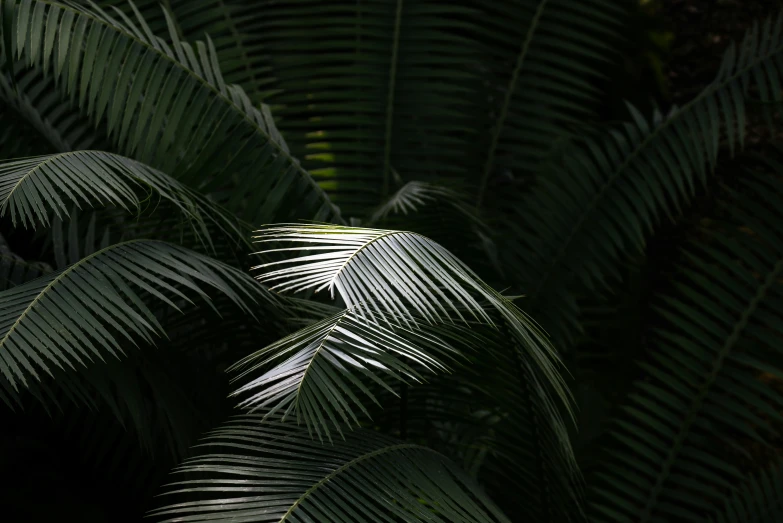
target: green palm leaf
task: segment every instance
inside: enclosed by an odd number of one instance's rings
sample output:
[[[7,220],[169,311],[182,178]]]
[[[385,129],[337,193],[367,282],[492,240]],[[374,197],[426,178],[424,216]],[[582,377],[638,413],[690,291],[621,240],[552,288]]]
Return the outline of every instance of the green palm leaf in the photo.
[[[164,494],[171,504],[152,511],[150,515],[155,521],[168,522],[196,519],[200,521],[224,521],[228,519],[251,521],[317,521],[321,522],[382,521],[494,522],[507,520],[478,487],[444,457],[433,451],[415,444],[400,442],[373,432],[365,431],[348,434],[345,440],[326,445],[311,440],[306,432],[292,425],[265,418],[261,415],[246,415],[236,418],[209,434],[203,444],[209,451],[191,458],[174,472],[186,475],[182,480],[169,484]]]
[[[269,16],[268,6],[253,2],[227,2],[223,0],[203,0],[195,4],[187,0],[168,0],[163,4],[157,0],[143,0],[135,2],[136,8],[155,35],[168,37],[170,25],[181,39],[192,43],[207,34],[214,44],[217,56],[226,82],[241,85],[255,105],[263,102],[268,90],[277,83],[270,69],[268,50],[256,40],[251,42],[251,36],[245,32],[245,27]],[[118,9],[131,18],[136,14],[127,0],[101,0],[95,3],[105,9],[109,7]],[[90,6],[92,2],[78,0],[79,5]]]
[[[778,224],[783,220],[783,185],[777,176],[757,175],[742,182],[742,192],[727,208],[730,221],[687,255],[689,262],[675,288],[677,294],[665,297],[660,311],[669,326],[657,332],[655,348],[642,366],[651,378],[637,383],[613,434],[623,447],[612,449],[613,458],[601,468],[602,486],[595,489],[594,521],[677,521],[679,517],[697,518],[709,513],[744,476],[739,467],[742,458],[726,446],[752,442],[771,446],[783,420],[783,398],[759,378],[764,373],[782,376],[780,339],[782,322],[780,304],[783,297],[783,241]]]
[[[239,406],[268,410],[270,415],[284,409],[283,420],[293,411],[299,421],[304,421],[310,431],[315,430],[320,438],[331,438],[329,424],[340,430],[341,425],[360,424],[354,410],[369,414],[360,396],[379,404],[376,395],[361,379],[392,392],[389,379],[405,383],[423,381],[421,371],[434,372],[448,370],[445,360],[453,359],[459,355],[449,343],[430,329],[407,329],[397,325],[404,321],[384,314],[371,321],[355,307],[315,323],[247,357],[228,370],[243,370],[236,379],[242,379],[273,363],[273,367],[236,390],[232,395],[251,395],[241,401]]]
[[[30,377],[40,379],[40,372],[49,373],[50,366],[74,368],[74,364],[84,365],[93,359],[124,352],[119,342],[124,338],[134,343],[136,337],[152,344],[152,334],[161,334],[161,326],[135,288],[169,306],[179,309],[175,301],[191,302],[182,289],[186,289],[208,300],[207,294],[201,287],[211,288],[228,296],[245,311],[252,314],[250,304],[270,299],[264,290],[241,272],[214,260],[174,245],[150,241],[136,240],[107,247],[65,269],[0,293],[0,373],[16,388],[20,382],[26,386]]]
[[[142,203],[138,194],[140,189],[147,192],[153,191],[157,197],[172,205],[189,222],[196,236],[205,243],[213,245],[208,226],[213,226],[224,233],[238,238],[242,234],[235,219],[217,206],[164,174],[136,161],[115,154],[98,151],[75,151],[66,153],[0,162],[0,216],[10,215],[14,224],[35,227],[36,221],[48,226],[51,211],[60,219],[68,215],[66,198],[76,204],[101,205],[112,205],[128,210],[141,211]]]
[[[262,282],[273,283],[271,290],[286,291],[320,290],[328,288],[334,297],[335,289],[348,308],[364,304],[368,305],[357,311],[373,320],[374,311],[415,322],[414,313],[431,323],[466,319],[461,310],[470,317],[490,325],[495,324],[479,300],[485,301],[500,314],[515,338],[546,375],[562,399],[567,402],[567,395],[555,366],[556,356],[541,332],[518,307],[480,280],[467,266],[438,244],[420,235],[407,232],[320,225],[285,225],[269,227],[260,231],[256,237],[259,242],[281,242],[296,246],[266,251],[261,254],[297,251],[316,253],[262,265],[255,268],[265,268],[284,263],[290,266],[265,272],[259,278]]]
[[[187,184],[197,184],[206,191],[216,193],[233,210],[239,211],[249,220],[268,221],[278,212],[324,220],[339,216],[339,212],[289,152],[266,107],[255,108],[242,89],[223,81],[212,42],[189,45],[172,32],[170,43],[155,36],[141,18],[136,24],[119,11],[116,19],[96,7],[89,9],[63,5],[42,0],[25,0],[12,5],[12,18],[5,23],[10,28],[15,54],[53,74],[95,121],[106,121],[110,135],[121,151],[174,176]]]

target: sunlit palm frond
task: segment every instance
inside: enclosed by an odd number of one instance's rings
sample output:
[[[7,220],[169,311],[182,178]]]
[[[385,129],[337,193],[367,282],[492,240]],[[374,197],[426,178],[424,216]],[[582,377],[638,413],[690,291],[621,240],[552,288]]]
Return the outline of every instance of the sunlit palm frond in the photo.
[[[315,521],[323,522],[382,521],[498,522],[507,520],[478,487],[444,457],[426,447],[398,441],[370,431],[355,432],[332,444],[323,444],[312,440],[306,431],[259,414],[236,417],[208,435],[203,444],[204,452],[186,461],[175,473],[185,477],[166,486],[163,500],[171,503],[150,512],[149,516],[160,523],[196,519],[200,521],[222,521],[239,518],[249,521]]]
[[[485,297],[491,294],[466,265],[431,240],[415,233],[374,229],[312,225],[283,225],[268,227],[259,231],[254,238],[258,243],[274,242],[292,246],[262,251],[261,255],[279,252],[301,252],[307,255],[261,265],[254,268],[267,270],[258,279],[263,282],[272,284],[271,290],[296,292],[311,289],[318,291],[328,289],[334,299],[335,290],[349,308],[356,305],[369,304],[362,311],[372,315],[372,310],[384,310],[391,314],[401,314],[413,319],[409,310],[434,321],[463,316],[459,308],[464,307],[473,317],[492,323],[483,307],[471,293],[478,291]],[[289,265],[278,270],[274,265]]]
[[[252,314],[252,304],[270,299],[264,289],[242,273],[224,264],[174,245],[150,241],[136,240],[107,247],[67,268],[0,293],[0,320],[3,327],[0,333],[0,371],[16,388],[20,383],[26,385],[30,377],[37,379],[52,366],[73,368],[90,360],[123,352],[118,340],[153,342],[152,335],[161,335],[161,325],[140,297],[139,290],[178,310],[173,300],[189,301],[185,289],[207,299],[205,288],[210,288],[227,295],[244,310]]]
[[[408,232],[320,225],[281,225],[261,229],[255,238],[261,243],[274,242],[294,246],[262,251],[269,255],[290,252],[306,253],[299,257],[267,263],[258,267],[267,271],[258,278],[263,282],[272,284],[271,290],[285,291],[320,290],[329,289],[333,297],[335,289],[348,308],[366,303],[359,312],[372,318],[375,311],[413,320],[413,313],[432,323],[471,318],[490,325],[495,325],[483,302],[499,313],[513,335],[524,349],[526,357],[531,357],[544,371],[564,401],[568,396],[557,373],[554,353],[538,327],[511,301],[481,281],[474,272],[440,245],[421,235]],[[276,270],[275,265],[289,265]]]
[[[398,325],[404,321],[385,314],[372,321],[357,311],[357,306],[313,324],[247,357],[228,370],[242,370],[236,379],[246,381],[233,395],[248,396],[238,405],[253,410],[266,409],[270,415],[283,410],[283,419],[293,412],[298,420],[305,422],[309,430],[315,430],[319,437],[330,437],[330,425],[340,430],[341,425],[360,425],[355,411],[369,414],[361,398],[378,403],[372,384],[393,392],[390,382],[414,383],[423,381],[422,372],[446,371],[448,362],[458,357],[459,353],[445,340],[430,330],[408,329]],[[256,378],[261,368],[265,372]]]

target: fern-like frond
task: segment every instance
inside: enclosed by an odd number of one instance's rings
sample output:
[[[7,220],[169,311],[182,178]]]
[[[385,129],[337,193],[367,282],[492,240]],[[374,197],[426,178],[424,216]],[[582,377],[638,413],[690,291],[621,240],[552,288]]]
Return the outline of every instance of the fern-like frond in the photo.
[[[781,100],[783,91],[770,88],[782,82],[780,60],[783,55],[783,18],[782,14],[750,29],[741,44],[732,46],[726,51],[719,74],[696,98],[665,116],[657,113],[651,122],[630,107],[634,120],[600,138],[591,137],[572,146],[550,176],[517,207],[519,213],[507,221],[510,230],[503,236],[512,240],[500,246],[508,264],[520,268],[516,276],[521,289],[530,296],[525,307],[564,346],[577,329],[574,291],[603,289],[616,270],[616,265],[626,254],[643,248],[647,234],[655,228],[663,216],[674,217],[692,197],[698,185],[705,184],[715,165],[722,135],[729,145],[741,146],[744,139],[747,105],[753,87],[765,101]]]
[[[365,304],[360,311],[373,320],[373,310],[415,322],[414,313],[431,323],[471,318],[490,325],[495,324],[485,309],[484,302],[500,314],[514,337],[525,350],[525,357],[531,357],[545,373],[559,395],[567,403],[568,396],[556,369],[556,356],[541,331],[516,305],[486,284],[468,267],[440,245],[423,236],[409,232],[322,225],[285,225],[269,227],[260,231],[256,237],[259,242],[276,242],[295,246],[265,251],[261,254],[297,251],[311,254],[262,265],[256,268],[266,268],[282,264],[289,267],[268,270],[258,278],[264,283],[273,283],[272,290],[293,291],[329,289],[333,297],[335,288],[348,308]]]
[[[202,0],[195,4],[189,0],[166,0],[163,4],[158,0],[137,0],[134,5],[154,34],[162,37],[169,35],[170,27],[183,41],[193,42],[208,36],[213,41],[221,69],[226,82],[241,85],[255,105],[262,103],[269,89],[277,82],[270,68],[268,50],[257,40],[253,41],[245,29],[270,15],[268,6],[261,2],[240,2],[220,0]],[[126,0],[98,0],[97,4],[103,8],[119,9],[129,17],[134,17],[134,10]],[[80,5],[90,6],[90,0],[77,0]]]
[[[764,374],[783,375],[780,364],[783,287],[783,244],[780,226],[783,221],[783,184],[776,176],[758,175],[741,182],[741,192],[726,208],[728,223],[707,235],[708,239],[687,254],[689,263],[683,268],[672,295],[664,297],[659,311],[668,325],[656,332],[654,348],[642,365],[650,378],[637,384],[613,433],[623,448],[612,448],[612,458],[601,468],[602,484],[594,490],[594,521],[630,522],[677,521],[681,518],[699,518],[708,513],[741,481],[744,457],[733,449],[752,442],[771,446],[783,421],[783,397],[761,378]]]
[[[154,35],[141,18],[134,22],[119,11],[111,16],[96,6],[90,9],[40,0],[24,0],[6,10],[5,32],[10,30],[15,55],[51,74],[96,122],[105,121],[112,140],[122,152],[173,175],[184,182],[215,194],[247,220],[270,221],[278,214],[327,220],[339,219],[339,212],[290,153],[265,106],[255,107],[240,87],[226,84],[220,71],[212,41],[191,44],[180,40],[172,26],[170,43]]]
[[[173,522],[196,518],[200,521],[224,521],[231,518],[252,521],[314,521],[325,522],[370,521],[404,521],[495,522],[507,520],[481,490],[454,465],[438,453],[416,444],[401,442],[370,431],[347,434],[346,440],[325,445],[311,439],[306,431],[259,414],[236,417],[208,435],[203,444],[205,452],[186,461],[175,473],[184,475],[183,479],[167,485],[164,496],[171,503],[148,514],[157,522]]]
[[[481,304],[470,292],[477,291],[491,295],[467,266],[437,244],[418,234],[399,231],[314,225],[282,225],[261,229],[254,238],[258,243],[274,242],[294,246],[258,252],[262,255],[288,251],[313,252],[307,255],[261,265],[253,268],[266,270],[258,279],[263,282],[272,284],[271,290],[296,292],[311,289],[318,291],[328,289],[334,299],[336,289],[348,308],[367,303],[360,313],[372,315],[373,309],[414,318],[408,311],[414,311],[428,319],[439,322],[451,317],[463,317],[459,309],[464,306],[473,317],[492,323]],[[278,270],[275,265],[289,265]]]
[[[121,340],[153,342],[152,336],[162,334],[160,323],[140,296],[139,291],[178,310],[175,300],[189,302],[185,289],[209,300],[204,288],[216,290],[228,296],[245,311],[252,314],[251,304],[270,299],[265,290],[242,272],[207,257],[170,244],[159,242],[136,240],[109,246],[62,270],[0,293],[0,372],[16,387],[20,383],[26,386],[30,377],[40,379],[40,372],[48,373],[50,366],[75,368],[97,358],[122,353]]]

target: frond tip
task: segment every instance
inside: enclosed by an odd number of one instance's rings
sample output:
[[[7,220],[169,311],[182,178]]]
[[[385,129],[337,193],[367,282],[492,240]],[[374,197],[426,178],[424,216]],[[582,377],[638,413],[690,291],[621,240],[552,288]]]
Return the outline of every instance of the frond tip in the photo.
[[[189,475],[188,479],[169,484],[164,495],[173,502],[148,514],[159,523],[179,521],[317,521],[322,523],[357,521],[437,521],[487,523],[508,521],[480,489],[453,464],[440,454],[419,445],[400,442],[371,431],[351,433],[346,440],[327,445],[311,440],[306,431],[259,414],[237,417],[208,435],[202,445],[215,449],[187,460],[175,473]]]

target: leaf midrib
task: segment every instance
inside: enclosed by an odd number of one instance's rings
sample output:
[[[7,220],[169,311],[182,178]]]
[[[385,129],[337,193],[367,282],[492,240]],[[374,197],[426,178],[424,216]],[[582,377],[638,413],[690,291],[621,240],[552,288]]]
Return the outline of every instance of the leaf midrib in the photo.
[[[353,259],[362,251],[375,242],[387,237],[395,235],[404,235],[409,234],[416,235],[418,234],[405,231],[389,231],[377,236],[361,246],[346,259],[346,260],[336,271],[329,284],[330,291],[332,290],[342,272]]]

